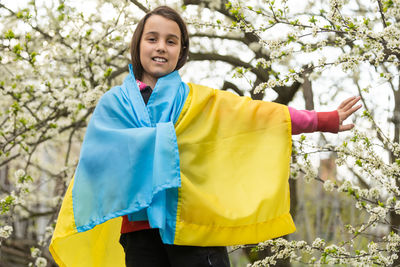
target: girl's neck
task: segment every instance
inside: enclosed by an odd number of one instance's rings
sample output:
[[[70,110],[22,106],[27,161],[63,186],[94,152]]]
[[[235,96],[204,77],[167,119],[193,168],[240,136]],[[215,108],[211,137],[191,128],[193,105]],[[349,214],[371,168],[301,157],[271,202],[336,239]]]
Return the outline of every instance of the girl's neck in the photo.
[[[141,81],[149,86],[150,86],[153,90],[155,86],[158,79],[154,77],[147,75],[143,75]]]

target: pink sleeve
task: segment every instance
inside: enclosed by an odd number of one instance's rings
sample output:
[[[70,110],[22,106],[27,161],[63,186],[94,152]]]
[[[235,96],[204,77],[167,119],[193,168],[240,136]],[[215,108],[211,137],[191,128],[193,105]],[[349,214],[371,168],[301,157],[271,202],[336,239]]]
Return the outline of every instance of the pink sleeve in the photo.
[[[292,127],[292,135],[303,133],[308,133],[316,131],[338,133],[339,129],[339,118],[338,111],[336,110],[329,112],[318,112],[306,110],[297,110],[288,106],[291,119]]]
[[[292,134],[294,135],[302,133],[308,133],[313,132],[317,130],[318,123],[317,112],[313,111],[305,110],[297,110],[291,107],[289,107],[288,106],[291,119],[292,129]]]

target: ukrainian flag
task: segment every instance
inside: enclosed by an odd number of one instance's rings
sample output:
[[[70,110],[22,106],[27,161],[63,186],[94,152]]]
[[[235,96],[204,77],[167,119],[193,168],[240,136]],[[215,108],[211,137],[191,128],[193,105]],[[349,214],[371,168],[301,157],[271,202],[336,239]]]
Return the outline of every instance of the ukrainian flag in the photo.
[[[65,196],[51,243],[50,250],[56,262],[61,266],[124,266],[123,250],[118,241],[121,229],[122,215],[129,215],[129,220],[148,220],[151,227],[159,229],[163,242],[169,244],[203,246],[221,246],[256,243],[291,233],[296,229],[289,213],[290,201],[288,181],[291,150],[291,125],[289,112],[286,106],[268,102],[256,101],[227,92],[193,84],[183,84],[177,70],[159,79],[147,105],[143,102],[131,68],[130,73],[122,85],[112,89],[101,98],[91,118],[81,150],[79,164]]]

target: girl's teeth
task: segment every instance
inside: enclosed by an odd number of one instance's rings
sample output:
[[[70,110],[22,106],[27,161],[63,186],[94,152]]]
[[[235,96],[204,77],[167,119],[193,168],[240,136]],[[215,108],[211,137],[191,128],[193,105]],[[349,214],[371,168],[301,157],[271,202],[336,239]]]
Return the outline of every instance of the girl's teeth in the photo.
[[[160,62],[164,62],[167,60],[159,58],[154,58],[155,61]]]

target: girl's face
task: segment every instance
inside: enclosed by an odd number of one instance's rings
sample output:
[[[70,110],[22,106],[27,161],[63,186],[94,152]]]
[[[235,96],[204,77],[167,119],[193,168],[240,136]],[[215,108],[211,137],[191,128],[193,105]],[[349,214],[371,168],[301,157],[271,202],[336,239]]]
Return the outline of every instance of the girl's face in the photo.
[[[180,56],[181,48],[181,32],[177,23],[171,20],[165,18],[159,15],[153,15],[148,18],[144,26],[143,33],[140,42],[140,60],[144,70],[142,80],[145,83],[154,88],[156,82],[158,78],[167,74],[175,70],[178,61]]]

